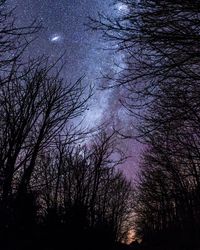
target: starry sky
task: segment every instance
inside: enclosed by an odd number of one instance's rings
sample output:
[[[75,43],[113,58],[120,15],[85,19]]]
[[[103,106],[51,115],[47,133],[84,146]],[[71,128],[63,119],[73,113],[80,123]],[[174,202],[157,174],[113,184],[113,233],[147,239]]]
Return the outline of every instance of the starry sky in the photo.
[[[63,71],[64,77],[67,82],[73,82],[84,75],[84,84],[90,84],[94,86],[95,92],[90,102],[90,107],[84,115],[86,124],[90,127],[99,125],[103,122],[110,119],[114,119],[119,127],[123,125],[123,129],[128,130],[130,126],[130,119],[119,103],[120,93],[116,90],[99,90],[103,80],[101,73],[109,73],[107,72],[117,73],[116,64],[120,65],[124,65],[124,55],[109,49],[113,45],[103,40],[100,34],[89,31],[85,24],[88,22],[88,17],[97,17],[98,12],[102,12],[109,16],[114,16],[123,15],[123,12],[127,10],[125,5],[119,4],[113,4],[113,0],[23,0],[7,0],[6,4],[11,8],[16,7],[15,11],[18,24],[23,26],[29,24],[34,20],[40,21],[43,27],[36,40],[30,47],[28,52],[32,55],[47,55],[51,60],[55,60],[64,53],[63,59],[65,63],[65,67]],[[139,159],[138,155],[141,146],[137,143],[133,141],[129,141],[122,144],[125,149],[129,148],[129,155],[132,155],[132,159],[128,161],[123,167],[125,174],[130,177],[134,176],[137,168]]]

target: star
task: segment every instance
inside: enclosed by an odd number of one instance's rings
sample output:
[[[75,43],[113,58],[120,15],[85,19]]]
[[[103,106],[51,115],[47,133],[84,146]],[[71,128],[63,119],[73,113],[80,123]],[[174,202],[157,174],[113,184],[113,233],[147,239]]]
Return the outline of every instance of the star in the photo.
[[[128,12],[128,6],[127,5],[122,3],[118,3],[117,5],[116,3],[116,7],[118,11],[123,12]]]
[[[50,41],[55,43],[56,42],[60,42],[62,40],[62,36],[57,34],[53,34],[50,38]]]

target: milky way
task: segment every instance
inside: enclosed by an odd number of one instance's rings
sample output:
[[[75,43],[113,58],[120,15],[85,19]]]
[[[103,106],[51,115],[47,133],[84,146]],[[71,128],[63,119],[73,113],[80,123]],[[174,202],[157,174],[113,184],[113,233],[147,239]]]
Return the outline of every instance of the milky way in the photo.
[[[42,31],[38,34],[38,38],[33,44],[30,50],[31,55],[46,55],[53,60],[64,54],[64,60],[66,64],[64,72],[64,77],[66,81],[73,82],[85,74],[84,83],[94,85],[96,90],[95,94],[91,101],[90,107],[85,115],[85,121],[89,127],[99,125],[106,118],[116,117],[119,123],[123,121],[124,125],[130,124],[118,102],[118,93],[112,90],[98,91],[102,81],[101,76],[101,72],[113,71],[117,70],[115,63],[123,64],[123,55],[118,54],[108,49],[110,44],[102,40],[100,34],[94,33],[88,30],[84,24],[88,21],[88,16],[97,17],[98,12],[103,12],[111,16],[124,14],[122,13],[128,9],[125,5],[121,4],[113,5],[113,0],[24,0],[8,0],[7,3],[11,8],[16,7],[15,13],[17,13],[17,22],[23,26],[29,24],[35,19],[41,22],[43,27]],[[132,167],[127,167],[126,171],[130,172],[134,171]],[[137,154],[138,151],[136,147],[133,147],[133,153]],[[135,156],[134,163],[137,165]]]

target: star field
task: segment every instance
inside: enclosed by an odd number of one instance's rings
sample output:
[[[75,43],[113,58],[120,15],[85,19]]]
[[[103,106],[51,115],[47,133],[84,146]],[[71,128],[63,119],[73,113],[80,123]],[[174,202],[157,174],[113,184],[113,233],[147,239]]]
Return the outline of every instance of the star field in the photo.
[[[112,61],[115,59],[115,55],[111,55],[109,51],[103,50],[109,45],[101,41],[100,35],[89,32],[86,28],[85,24],[87,21],[89,15],[95,17],[99,11],[107,11],[111,4],[112,0],[104,1],[99,1],[77,0],[73,1],[67,0],[60,0],[56,1],[50,0],[25,0],[7,0],[8,5],[17,7],[17,19],[21,26],[30,23],[34,20],[40,21],[43,27],[36,41],[33,45],[35,55],[48,55],[50,59],[55,60],[64,53],[63,61],[66,63],[65,70],[65,75],[66,81],[75,81],[82,76],[85,75],[84,83],[91,84],[98,88],[100,82],[101,72],[105,72],[105,70],[111,68]],[[93,103],[94,113],[91,108],[87,115],[88,125],[101,122],[101,113],[107,108],[107,100],[109,97],[109,93],[102,93],[98,92],[98,97],[95,96],[92,101]],[[30,50],[32,55],[33,48],[31,48]],[[98,99],[97,103],[94,102]]]
[[[49,57],[52,61],[64,54],[62,59],[65,63],[63,77],[68,82],[73,82],[84,75],[84,84],[90,84],[94,86],[95,92],[90,104],[88,111],[84,114],[85,118],[85,122],[88,127],[96,126],[108,119],[116,119],[117,124],[123,123],[124,127],[129,126],[129,121],[118,101],[119,97],[119,93],[115,91],[111,90],[102,91],[98,90],[102,83],[101,72],[106,73],[110,71],[117,73],[116,63],[120,65],[124,65],[124,56],[108,49],[110,45],[109,42],[103,41],[100,34],[89,31],[85,25],[89,16],[97,17],[98,12],[102,12],[111,16],[116,15],[120,15],[124,12],[128,11],[127,6],[123,4],[117,4],[113,6],[113,0],[25,0],[7,0],[7,3],[11,8],[16,7],[17,21],[22,26],[29,24],[35,20],[40,21],[43,27],[37,38],[30,47],[28,52],[33,56],[44,55]],[[135,147],[133,150],[137,151]]]

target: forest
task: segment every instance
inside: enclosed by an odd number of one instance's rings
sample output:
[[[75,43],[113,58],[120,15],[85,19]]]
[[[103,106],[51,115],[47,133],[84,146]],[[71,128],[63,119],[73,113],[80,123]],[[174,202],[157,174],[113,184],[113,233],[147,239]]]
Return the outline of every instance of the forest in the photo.
[[[114,44],[117,53],[124,53],[126,62],[114,76],[106,75],[105,88],[112,88],[122,90],[124,94],[121,104],[127,111],[133,120],[135,131],[132,139],[136,139],[144,145],[136,180],[131,182],[118,167],[126,161],[127,157],[120,146],[120,140],[130,139],[130,135],[121,132],[104,124],[96,129],[88,130],[73,122],[80,117],[88,107],[93,90],[82,76],[74,83],[65,81],[62,77],[62,66],[59,58],[52,64],[47,57],[27,57],[26,51],[42,28],[37,20],[26,27],[17,26],[14,10],[7,10],[4,1],[0,1],[0,248],[4,250],[33,249],[84,249],[177,250],[196,250],[200,248],[200,67],[200,2],[195,0],[159,0],[119,0],[126,8],[122,16],[112,17],[99,13],[98,18],[89,18],[87,26],[94,32],[102,35],[103,39]],[[127,246],[129,231],[134,231],[134,241]]]

